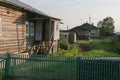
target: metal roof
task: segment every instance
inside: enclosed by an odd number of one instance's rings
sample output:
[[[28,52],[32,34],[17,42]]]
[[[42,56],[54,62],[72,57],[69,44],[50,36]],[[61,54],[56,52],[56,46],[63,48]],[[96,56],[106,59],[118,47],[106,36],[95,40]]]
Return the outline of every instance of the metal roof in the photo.
[[[17,6],[21,8],[23,8],[28,11],[36,13],[47,17],[60,20],[59,18],[56,18],[48,15],[37,9],[32,7],[33,6],[28,5],[28,4],[21,2],[23,1],[17,0],[0,0],[1,1],[12,5]]]

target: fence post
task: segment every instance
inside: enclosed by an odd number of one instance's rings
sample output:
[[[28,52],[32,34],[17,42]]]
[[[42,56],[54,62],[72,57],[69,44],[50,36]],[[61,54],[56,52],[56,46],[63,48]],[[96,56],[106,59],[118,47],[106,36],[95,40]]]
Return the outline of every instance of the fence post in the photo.
[[[119,71],[119,76],[118,80],[120,80],[120,59],[118,65],[119,63],[119,70],[118,73]]]
[[[81,73],[80,74],[81,71],[81,58],[79,57],[77,57],[77,80],[80,80],[81,76],[80,77]]]
[[[5,66],[5,77],[10,76],[10,71],[11,59],[11,55],[9,54],[7,54]]]

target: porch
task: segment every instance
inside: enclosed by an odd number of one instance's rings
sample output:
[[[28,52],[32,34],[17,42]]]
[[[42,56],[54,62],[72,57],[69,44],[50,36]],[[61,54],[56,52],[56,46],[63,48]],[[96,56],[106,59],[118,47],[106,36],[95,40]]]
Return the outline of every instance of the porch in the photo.
[[[57,51],[58,51],[59,47],[58,45],[59,35],[58,36],[59,32],[59,28],[58,30],[59,26],[57,25],[59,25],[59,21],[57,20],[46,18],[32,18],[31,21],[35,24],[31,26],[30,24],[29,32],[29,36],[26,35],[26,40],[27,44],[26,43],[28,53],[31,54],[35,53],[36,54],[42,54],[44,55],[53,53]],[[57,37],[58,37],[57,39],[55,33],[57,33]],[[26,29],[26,33],[27,35],[27,27]]]

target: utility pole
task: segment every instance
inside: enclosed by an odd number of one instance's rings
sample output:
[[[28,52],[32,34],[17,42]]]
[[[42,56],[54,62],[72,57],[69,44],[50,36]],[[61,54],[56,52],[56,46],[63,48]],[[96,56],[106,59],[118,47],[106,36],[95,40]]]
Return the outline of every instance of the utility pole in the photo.
[[[69,26],[67,24],[67,32],[69,30]]]
[[[91,15],[89,15],[89,24],[91,24]]]

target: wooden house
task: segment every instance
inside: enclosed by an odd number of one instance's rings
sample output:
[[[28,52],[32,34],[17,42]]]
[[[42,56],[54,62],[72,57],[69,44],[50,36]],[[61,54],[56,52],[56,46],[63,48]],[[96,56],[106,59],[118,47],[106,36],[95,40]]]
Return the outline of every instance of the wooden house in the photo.
[[[24,3],[18,0],[0,0],[0,53],[8,53],[6,52],[13,53],[18,53],[29,52],[43,54],[47,54],[55,52],[59,50],[59,33],[60,19],[53,17],[50,16],[32,7],[31,6]]]
[[[80,27],[84,28],[90,31],[90,37],[99,37],[99,27],[98,29],[95,25],[94,27],[94,24],[84,23],[86,24],[81,25]]]
[[[60,30],[60,36],[63,36],[67,41],[68,42],[69,38],[68,40],[69,36],[69,31],[67,30]]]
[[[69,30],[69,34],[70,33],[76,32],[77,38],[77,40],[84,39],[90,39],[92,37],[99,37],[99,29],[93,25],[88,23],[86,23],[80,26],[75,27]]]
[[[90,31],[80,26],[76,26],[78,27],[75,27],[69,30],[69,33],[76,33],[76,40],[87,39],[91,38],[90,37]],[[71,39],[70,37],[69,39]]]

